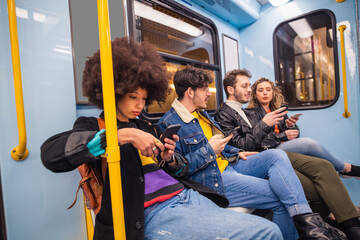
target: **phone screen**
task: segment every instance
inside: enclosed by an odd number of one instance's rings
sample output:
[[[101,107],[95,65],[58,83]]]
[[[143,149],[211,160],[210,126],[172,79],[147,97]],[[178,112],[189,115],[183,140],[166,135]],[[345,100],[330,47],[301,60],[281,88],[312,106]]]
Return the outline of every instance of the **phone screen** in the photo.
[[[304,114],[301,113],[297,113],[293,115],[294,118],[298,118]]]
[[[173,134],[176,134],[181,127],[181,124],[173,124],[175,125],[171,125],[167,127],[161,136],[160,141],[162,141],[164,144],[164,139],[167,138],[172,139]]]
[[[224,135],[224,138],[228,137],[230,134],[234,134],[240,127],[241,126],[238,126],[236,127],[231,131]]]
[[[288,109],[288,105],[281,105],[282,106],[279,108],[287,107],[282,111],[279,113],[286,111]]]

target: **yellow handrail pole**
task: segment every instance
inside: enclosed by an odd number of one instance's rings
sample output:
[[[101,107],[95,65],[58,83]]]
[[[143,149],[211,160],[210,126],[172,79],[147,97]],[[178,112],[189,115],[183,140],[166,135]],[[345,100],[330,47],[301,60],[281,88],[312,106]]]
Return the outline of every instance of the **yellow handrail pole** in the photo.
[[[8,10],[9,26],[10,38],[12,57],[12,62],[14,82],[15,97],[16,103],[17,118],[18,128],[19,142],[19,146],[13,148],[11,152],[11,157],[15,160],[22,160],[26,159],[29,153],[26,147],[27,143],[25,119],[24,108],[23,96],[21,74],[20,61],[17,28],[15,0],[7,0]]]
[[[344,110],[343,117],[348,118],[352,115],[350,114],[352,113],[348,112],[348,104],[347,89],[346,70],[345,55],[344,36],[344,32],[346,28],[346,26],[345,25],[341,25],[337,28],[340,32],[340,36],[341,52],[342,68],[343,82],[344,100]]]
[[[90,210],[86,207],[86,205],[84,202],[85,217],[86,221],[87,237],[88,240],[92,240],[93,239],[94,231],[94,227],[92,218]],[[84,201],[86,201],[85,195],[84,197],[83,195]]]
[[[112,208],[114,234],[115,240],[126,239],[124,217],[122,190],[120,166],[120,150],[118,145],[117,128],[115,97],[113,74],[113,69],[110,28],[109,20],[108,1],[106,0],[97,0],[98,10],[99,37],[100,43],[100,52],[101,68],[104,105],[106,136],[107,146],[105,155],[107,158],[109,173]]]

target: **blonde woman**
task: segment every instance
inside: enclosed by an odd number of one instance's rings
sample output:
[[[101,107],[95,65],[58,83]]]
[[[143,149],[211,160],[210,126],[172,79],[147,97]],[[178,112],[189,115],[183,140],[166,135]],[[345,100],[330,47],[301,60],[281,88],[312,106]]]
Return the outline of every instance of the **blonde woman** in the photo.
[[[299,128],[296,124],[299,119],[298,117],[284,115],[284,119],[280,123],[275,125],[272,130],[265,139],[261,143],[262,147],[271,148],[276,148],[291,152],[295,152],[307,155],[325,159],[332,163],[337,171],[341,172],[341,175],[345,177],[355,177],[360,179],[360,167],[358,166],[347,163],[340,160],[334,156],[318,142],[312,139],[303,137],[299,138]],[[273,82],[266,78],[259,78],[252,86],[251,96],[248,108],[253,110],[259,121],[268,113],[273,111],[285,104],[285,100],[279,88],[275,86]]]

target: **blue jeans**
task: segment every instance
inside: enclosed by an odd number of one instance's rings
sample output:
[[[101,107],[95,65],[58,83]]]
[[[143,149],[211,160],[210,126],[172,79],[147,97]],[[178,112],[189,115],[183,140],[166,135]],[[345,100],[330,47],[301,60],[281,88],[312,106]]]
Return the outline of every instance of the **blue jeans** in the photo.
[[[185,189],[176,196],[164,202],[153,205],[145,209],[145,240],[172,240],[187,239],[191,240],[218,239],[228,240],[232,239],[245,240],[262,239],[266,240],[271,239],[282,239],[281,233],[277,226],[266,219],[245,213],[241,213],[219,207],[210,200],[191,189]]]
[[[303,137],[305,138],[298,138],[284,142],[277,146],[276,148],[279,149],[290,152],[294,152],[310,156],[321,158],[327,160],[332,163],[336,170],[340,171],[344,170],[345,166],[344,162],[336,158],[331,154],[321,145],[316,141],[312,139]]]
[[[287,156],[284,151],[272,149],[248,157],[246,161],[240,159],[237,163],[229,164],[222,174],[222,179],[224,184],[226,197],[230,200],[230,206],[236,206],[263,209],[270,209],[274,211],[273,221],[278,225],[283,235],[284,239],[297,239],[297,233],[291,217],[295,215],[312,212],[308,204],[301,184],[295,173]]]

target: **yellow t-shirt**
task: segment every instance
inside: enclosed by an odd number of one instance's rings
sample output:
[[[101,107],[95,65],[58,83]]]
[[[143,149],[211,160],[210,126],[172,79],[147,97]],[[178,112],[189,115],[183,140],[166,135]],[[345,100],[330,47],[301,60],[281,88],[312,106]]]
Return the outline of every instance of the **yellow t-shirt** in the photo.
[[[209,121],[200,115],[195,111],[191,114],[200,121],[199,122],[199,123],[204,133],[204,134],[208,140],[213,136],[211,125]],[[228,161],[222,158],[221,155],[218,154],[216,159],[220,172],[222,173],[228,165],[229,164]]]

